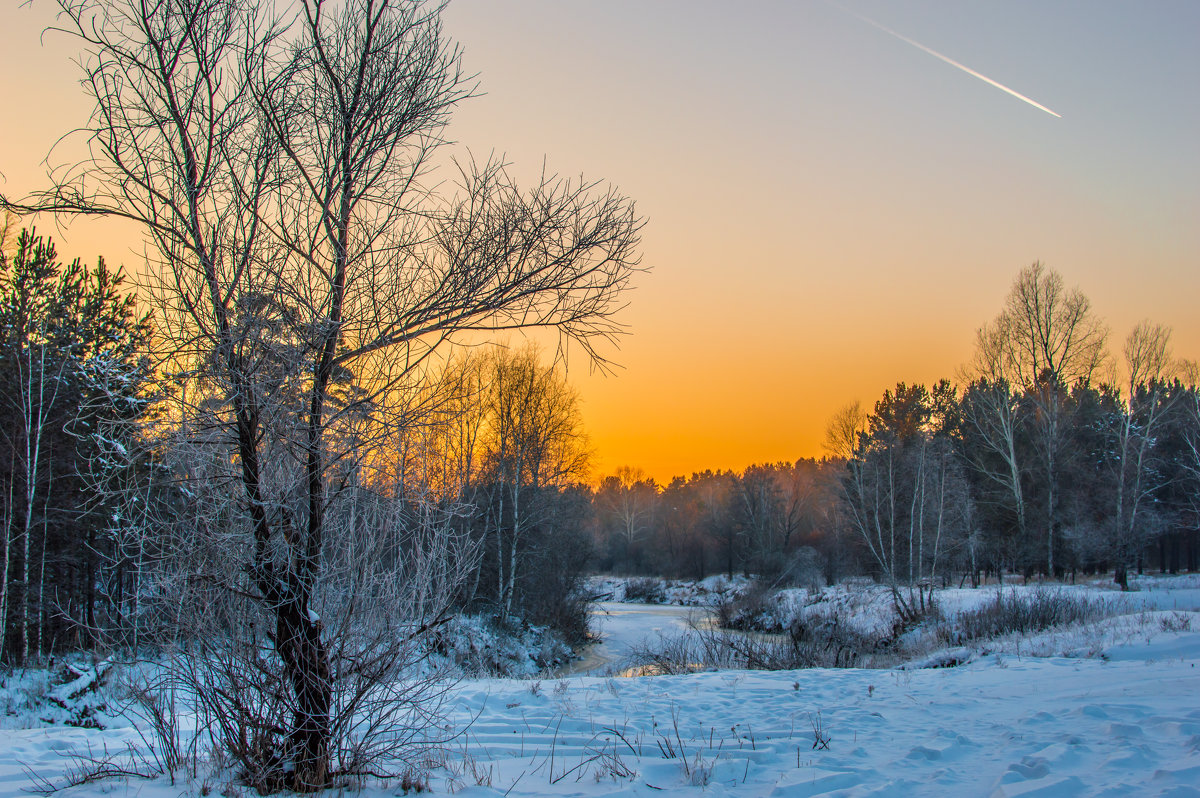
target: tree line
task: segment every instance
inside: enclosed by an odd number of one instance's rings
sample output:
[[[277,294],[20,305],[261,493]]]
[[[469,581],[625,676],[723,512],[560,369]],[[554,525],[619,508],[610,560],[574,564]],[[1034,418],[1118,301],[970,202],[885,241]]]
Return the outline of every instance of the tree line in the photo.
[[[752,466],[740,474],[704,472],[659,487],[634,469],[621,469],[601,483],[596,498],[601,568],[697,577],[718,571],[756,573],[776,579],[864,573],[896,586],[927,586],[953,579],[979,581],[985,574],[1064,577],[1107,570],[1126,588],[1131,569],[1194,570],[1200,565],[1200,407],[1194,365],[1172,356],[1169,328],[1143,321],[1127,335],[1116,357],[1109,352],[1107,331],[1080,290],[1067,288],[1059,274],[1037,262],[1020,272],[998,317],[978,331],[975,360],[960,371],[959,386],[946,379],[930,385],[900,383],[885,392],[869,412],[856,402],[839,411],[828,426],[826,459]]]
[[[847,571],[846,551],[840,544],[841,527],[834,523],[833,504],[837,468],[829,461],[803,459],[796,462],[752,465],[742,472],[706,471],[673,479],[662,488],[637,468],[623,467],[600,481],[593,498],[596,568],[601,571],[698,579],[717,573],[748,573],[775,580],[799,583],[809,580],[835,579]]]
[[[1120,362],[1106,362],[1106,336],[1080,292],[1065,290],[1060,276],[1037,263],[1020,273],[1001,315],[980,330],[976,360],[962,373],[966,387],[899,383],[865,412],[857,403],[840,411],[828,426],[828,457],[750,466],[741,473],[703,471],[660,486],[636,468],[624,467],[590,486],[589,451],[576,395],[561,368],[530,346],[469,349],[435,365],[395,410],[405,421],[378,429],[365,412],[338,439],[338,456],[353,462],[339,477],[367,517],[389,496],[396,523],[453,541],[456,573],[443,604],[449,609],[488,614],[502,621],[547,624],[576,642],[588,634],[580,580],[589,570],[699,578],[715,573],[749,573],[777,583],[808,583],[861,574],[909,587],[1007,574],[1067,576],[1109,569],[1124,586],[1130,569],[1197,569],[1200,404],[1188,364],[1172,359],[1167,329],[1143,322],[1125,340]],[[156,597],[140,581],[174,552],[187,551],[191,569],[208,568],[194,560],[195,546],[165,533],[196,498],[179,489],[179,472],[198,478],[199,451],[214,448],[202,424],[189,431],[169,414],[171,387],[151,384],[150,322],[108,268],[59,263],[51,243],[24,231],[0,257],[4,326],[6,479],[4,568],[5,658],[15,662],[120,634],[143,635]],[[120,435],[153,428],[155,446],[131,456]],[[135,512],[120,487],[131,481],[143,484]]]

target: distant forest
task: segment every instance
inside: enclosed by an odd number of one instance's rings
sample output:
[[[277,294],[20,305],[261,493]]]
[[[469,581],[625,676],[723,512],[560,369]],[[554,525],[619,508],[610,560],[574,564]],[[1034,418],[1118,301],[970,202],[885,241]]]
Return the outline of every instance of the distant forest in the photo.
[[[1173,357],[1168,328],[1144,321],[1112,353],[1108,333],[1080,291],[1066,288],[1060,275],[1037,262],[1019,273],[999,315],[978,331],[976,354],[957,382],[942,380],[933,385],[898,383],[867,410],[856,403],[841,410],[828,426],[826,458],[750,466],[742,472],[702,472],[659,486],[635,469],[623,468],[601,482],[593,501],[599,548],[596,563],[601,570],[698,578],[719,571],[756,574],[786,585],[862,573],[892,584],[978,582],[985,574],[1066,577],[1109,570],[1123,587],[1131,569],[1196,570],[1200,559],[1200,405],[1194,364]]]
[[[1132,569],[1195,570],[1200,551],[1200,399],[1191,365],[1172,359],[1168,330],[1145,322],[1130,333],[1116,356],[1082,293],[1066,289],[1060,276],[1038,264],[1021,271],[1001,313],[978,332],[977,356],[956,383],[898,384],[867,409],[849,404],[829,422],[828,456],[676,478],[662,486],[631,466],[589,483],[589,453],[576,395],[559,366],[530,346],[469,348],[436,365],[395,401],[391,424],[375,427],[367,417],[352,416],[335,442],[340,459],[330,496],[350,497],[330,522],[352,536],[327,545],[334,560],[356,545],[355,528],[398,530],[382,551],[409,551],[415,540],[453,541],[439,555],[454,610],[549,626],[570,641],[587,636],[583,576],[593,572],[697,578],[719,573],[754,574],[773,584],[816,584],[858,574],[899,586],[977,583],[989,575],[1055,576],[1111,571],[1121,584]],[[60,263],[50,242],[24,232],[0,261],[0,414],[4,660],[19,663],[63,649],[161,640],[164,603],[181,588],[177,575],[217,573],[195,550],[220,537],[225,512],[197,516],[198,496],[188,481],[230,463],[212,460],[211,431],[175,417],[183,401],[205,403],[150,366],[155,331],[117,275],[105,268]],[[282,523],[303,512],[279,505]]]

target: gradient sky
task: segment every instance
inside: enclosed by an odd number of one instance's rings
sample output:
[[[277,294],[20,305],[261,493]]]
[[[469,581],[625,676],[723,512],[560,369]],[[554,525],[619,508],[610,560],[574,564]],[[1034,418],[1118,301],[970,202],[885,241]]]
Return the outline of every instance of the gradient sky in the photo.
[[[645,217],[643,273],[621,317],[632,331],[611,354],[622,367],[616,376],[593,375],[577,358],[570,363],[601,473],[629,463],[664,481],[674,474],[820,455],[826,422],[837,409],[856,398],[868,406],[896,381],[927,382],[950,376],[971,356],[975,330],[998,312],[1015,274],[1040,259],[1086,293],[1118,342],[1143,317],[1174,327],[1176,354],[1200,360],[1200,2],[956,2],[928,0],[727,3],[674,0],[453,0],[445,14],[445,31],[463,45],[467,70],[480,73],[483,95],[460,108],[450,135],[477,154],[505,153],[520,174],[542,168],[610,181],[635,199]],[[0,32],[5,122],[0,127],[0,166],[5,194],[38,186],[39,164],[56,137],[87,119],[64,38],[38,36],[50,16],[45,0],[17,9],[7,0]],[[57,234],[62,252],[133,264],[137,233],[112,224],[78,223]],[[1057,119],[855,17],[858,13],[1061,113]]]

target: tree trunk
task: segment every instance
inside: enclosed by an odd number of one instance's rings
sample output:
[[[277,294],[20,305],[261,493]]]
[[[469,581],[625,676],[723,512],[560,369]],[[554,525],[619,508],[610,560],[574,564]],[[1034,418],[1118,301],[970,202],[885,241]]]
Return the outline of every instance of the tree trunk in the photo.
[[[8,613],[10,601],[9,581],[11,558],[11,525],[13,510],[13,500],[16,469],[15,464],[15,449],[11,460],[12,464],[9,486],[8,499],[3,520],[3,565],[0,569],[0,662],[4,662],[7,651],[8,627]]]
[[[895,540],[896,526],[896,506],[894,464],[893,460],[894,454],[889,446],[888,453],[888,526],[889,536],[887,565],[889,580],[894,590],[896,578]]]
[[[1048,498],[1047,502],[1048,506],[1047,533],[1047,567],[1046,572],[1047,578],[1054,579],[1054,504],[1055,500],[1054,481],[1052,476],[1048,482]]]
[[[504,614],[506,618],[511,614],[511,609],[515,588],[515,572],[517,568],[517,551],[520,537],[521,523],[519,498],[520,490],[520,478],[518,472],[518,477],[513,482],[512,500],[513,508],[513,515],[512,538],[509,553],[509,558],[507,576],[504,588]]]
[[[84,590],[85,602],[83,617],[85,624],[85,634],[90,645],[95,643],[97,627],[95,617],[97,563],[95,551],[95,529],[89,525],[85,555],[87,583]]]
[[[292,728],[289,732],[290,759],[293,767],[291,788],[299,792],[312,792],[327,787],[330,773],[330,714],[332,702],[332,689],[328,653],[320,637],[320,621],[306,609],[300,599],[290,599],[275,609],[277,624],[276,647],[283,661],[294,699]]]
[[[1054,532],[1056,509],[1057,451],[1060,402],[1055,386],[1050,399],[1051,406],[1047,413],[1046,449],[1047,467],[1047,519],[1046,524],[1047,560],[1046,575],[1049,580],[1055,577],[1054,550]]]
[[[45,609],[46,565],[46,552],[48,541],[48,522],[50,511],[50,490],[53,485],[53,459],[48,460],[48,482],[43,501],[42,532],[41,545],[39,552],[39,565],[37,607],[38,619],[36,629],[36,642],[35,649],[40,662],[44,662],[46,653],[44,649],[44,643],[45,631],[48,626],[48,614]]]
[[[504,506],[506,494],[502,480],[499,489],[499,505],[497,513],[496,529],[497,545],[496,553],[497,559],[497,581],[496,590],[497,610],[504,605],[505,570],[504,527]]]

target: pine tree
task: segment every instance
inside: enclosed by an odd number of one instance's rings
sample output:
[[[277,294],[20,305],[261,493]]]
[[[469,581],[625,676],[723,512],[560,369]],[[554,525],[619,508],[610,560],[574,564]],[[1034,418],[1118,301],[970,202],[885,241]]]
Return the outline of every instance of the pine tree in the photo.
[[[122,293],[122,275],[109,269],[101,258],[93,269],[77,260],[60,263],[53,243],[30,230],[22,230],[11,253],[0,252],[0,472],[3,541],[0,588],[0,617],[4,617],[5,631],[0,657],[19,664],[45,655],[56,645],[83,644],[105,624],[106,611],[117,598],[107,589],[100,566],[112,555],[112,508],[90,494],[91,477],[104,463],[108,445],[101,432],[115,419],[136,417],[144,411],[143,387],[149,375],[144,353],[149,334],[149,318],[137,315],[134,296]]]

